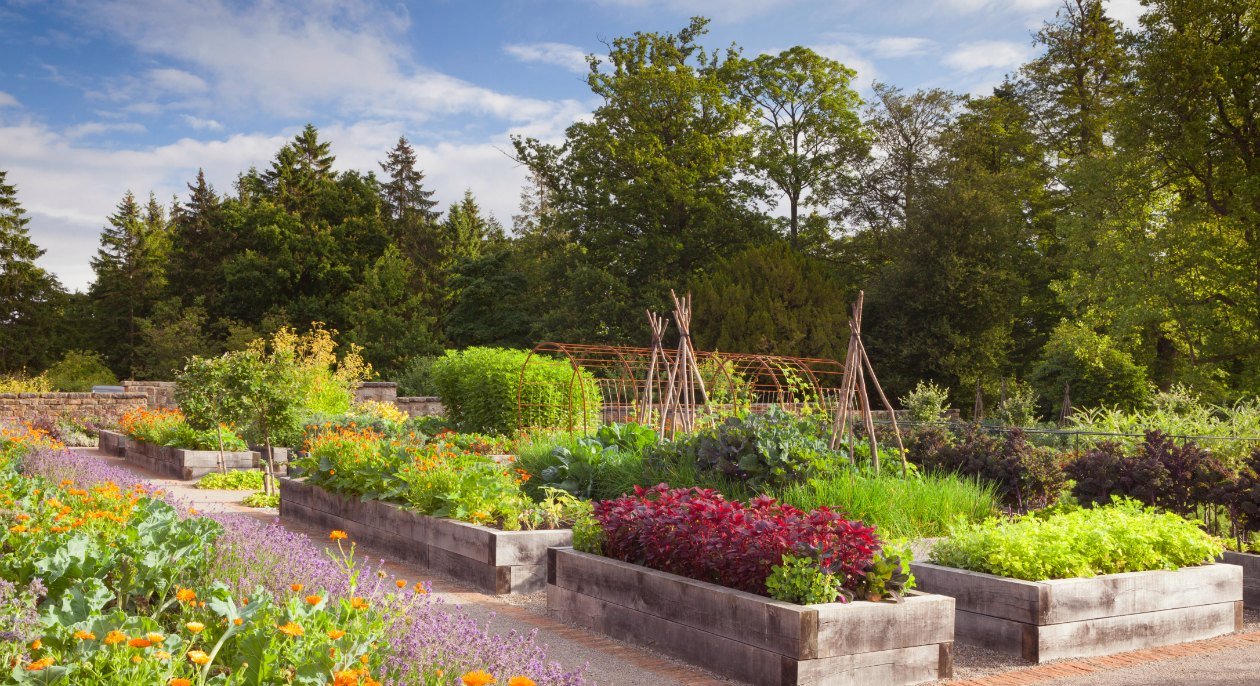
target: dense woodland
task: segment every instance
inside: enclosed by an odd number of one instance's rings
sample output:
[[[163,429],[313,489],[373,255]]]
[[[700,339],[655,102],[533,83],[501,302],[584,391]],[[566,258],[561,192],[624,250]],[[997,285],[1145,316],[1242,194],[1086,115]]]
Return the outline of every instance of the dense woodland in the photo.
[[[865,343],[891,395],[901,395],[922,378],[946,385],[969,404],[977,383],[992,392],[1014,379],[1033,384],[1052,413],[1070,381],[1074,403],[1136,405],[1155,388],[1181,383],[1219,401],[1260,393],[1260,11],[1253,0],[1150,0],[1140,27],[1124,32],[1097,0],[1070,0],[1035,36],[1040,55],[984,97],[875,84],[865,103],[854,87],[854,72],[803,47],[753,57],[731,46],[704,46],[705,20],[697,19],[677,33],[640,33],[611,41],[608,56],[591,56],[587,83],[603,103],[556,144],[514,139],[515,154],[531,173],[518,213],[503,227],[469,194],[450,208],[435,204],[418,159],[404,137],[372,173],[337,169],[334,144],[308,125],[262,169],[243,170],[232,188],[214,188],[199,174],[175,202],[128,192],[105,223],[88,292],[68,293],[33,261],[40,256],[20,203],[20,179],[0,177],[0,371],[42,370],[70,350],[98,351],[119,376],[169,378],[187,355],[224,351],[281,326],[323,322],[357,344],[384,379],[404,372],[413,359],[468,345],[529,346],[541,340],[646,344],[645,306],[663,309],[671,287],[696,293],[696,342],[703,348],[841,358],[848,338],[846,305],[866,290]]]

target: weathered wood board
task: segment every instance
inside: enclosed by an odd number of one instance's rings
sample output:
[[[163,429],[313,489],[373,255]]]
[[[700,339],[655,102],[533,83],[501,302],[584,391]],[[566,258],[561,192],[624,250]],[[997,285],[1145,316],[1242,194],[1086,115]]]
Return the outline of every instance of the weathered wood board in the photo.
[[[220,455],[218,451],[199,451],[151,444],[131,439],[117,432],[100,431],[99,442],[102,452],[121,457],[127,461],[162,475],[181,480],[193,480],[219,470]],[[228,471],[246,471],[260,469],[263,461],[260,453],[249,451],[228,451],[223,453],[223,462]],[[287,463],[277,458],[276,467],[282,474]]]
[[[1226,551],[1222,557],[1223,563],[1240,566],[1243,570],[1243,597],[1245,606],[1253,609],[1260,608],[1260,555]]]

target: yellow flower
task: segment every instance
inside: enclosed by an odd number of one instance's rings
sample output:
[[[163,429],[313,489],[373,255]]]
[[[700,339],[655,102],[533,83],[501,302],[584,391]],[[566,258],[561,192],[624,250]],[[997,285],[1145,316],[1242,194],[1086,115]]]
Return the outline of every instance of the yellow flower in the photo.
[[[156,659],[165,661],[171,657],[170,653],[162,650],[158,650],[153,653],[153,657]]]
[[[193,621],[185,624],[185,628],[194,634],[198,634],[204,630],[205,626],[199,622]]]
[[[118,630],[114,630],[109,632],[103,640],[106,645],[113,645],[128,640],[128,636],[124,633]]]
[[[131,662],[134,664],[138,664],[142,662],[142,658],[138,655],[133,655],[131,658]]]
[[[318,595],[308,595],[305,599],[306,603],[312,605],[318,605],[322,601],[322,597]]]
[[[331,629],[327,631],[328,637],[333,640],[337,640],[344,636],[346,632],[342,630],[336,629]]]
[[[163,642],[165,638],[164,634],[157,632],[148,632],[145,637],[150,642],[155,644]]]
[[[290,621],[285,624],[278,627],[279,631],[289,636],[296,637],[304,635],[304,629],[299,625],[291,621]]]
[[[341,530],[333,530],[330,534],[330,539],[335,541],[336,540],[342,540],[347,538],[346,532]]]
[[[369,663],[369,659],[367,655],[362,655],[358,658],[360,662],[365,665]]]
[[[508,681],[508,686],[536,686],[536,682],[532,679],[526,676],[514,676]]]
[[[176,595],[177,600],[181,602],[187,602],[195,600],[197,598],[196,594],[193,590],[186,588],[178,588]]]
[[[12,533],[23,533],[27,531],[28,527],[19,524],[19,525],[10,526],[9,531]]]
[[[490,674],[482,670],[476,670],[464,674],[461,678],[462,683],[466,686],[486,686],[495,682],[495,678]]]
[[[209,655],[202,651],[198,650],[188,651],[187,655],[188,659],[194,663],[203,666],[210,662],[210,658]]]

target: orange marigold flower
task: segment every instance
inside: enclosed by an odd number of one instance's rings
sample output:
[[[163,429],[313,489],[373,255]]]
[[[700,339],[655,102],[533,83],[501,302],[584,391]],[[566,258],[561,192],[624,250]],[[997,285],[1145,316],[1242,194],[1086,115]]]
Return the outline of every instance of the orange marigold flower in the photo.
[[[148,632],[145,637],[150,642],[155,644],[163,642],[165,638],[164,634],[157,632]]]
[[[291,621],[290,621],[285,624],[278,627],[279,631],[289,636],[295,637],[304,636],[304,629],[299,625]]]
[[[180,677],[172,677],[169,682],[167,686],[192,686],[192,681],[188,679]]]
[[[23,513],[16,515],[15,519],[19,522],[25,522],[30,520],[31,518],[29,515]]]
[[[138,664],[142,662],[142,658],[138,655],[133,655],[131,658],[131,662],[134,664]]]
[[[305,597],[306,604],[315,605],[319,604],[322,600],[322,596],[312,594]]]
[[[344,636],[346,632],[343,630],[335,629],[331,629],[327,631],[328,637],[333,640],[337,640]]]
[[[304,589],[304,584],[296,583],[289,586],[293,592],[300,592]]]
[[[342,540],[347,538],[346,532],[341,530],[333,530],[330,534],[330,540]]]
[[[74,638],[81,640],[95,640],[96,636],[92,633],[85,630],[78,630],[74,632]]]
[[[54,664],[55,660],[51,657],[45,657],[28,664],[25,668],[26,671],[40,671]]]
[[[196,594],[192,589],[184,588],[178,588],[176,595],[177,600],[181,602],[187,602],[195,600],[197,598]]]
[[[205,652],[198,650],[193,650],[186,654],[189,660],[196,664],[204,666],[210,662],[210,656]]]
[[[395,581],[396,587],[400,589],[406,587],[408,582],[402,579],[398,579]]]
[[[351,603],[352,609],[360,610],[368,608],[368,603],[361,597],[353,597]]]
[[[414,592],[418,594],[426,594],[429,592],[425,587],[422,582],[416,582],[413,587]]]
[[[129,647],[136,648],[147,648],[153,646],[152,642],[144,638],[133,638],[128,643]]]
[[[237,626],[239,626],[243,624],[243,618],[238,617],[233,619],[233,624]]]
[[[462,683],[466,686],[484,686],[495,683],[495,678],[489,673],[483,670],[476,670],[464,674],[461,678]]]
[[[344,670],[334,672],[332,686],[359,686],[359,676],[357,670]]]
[[[128,640],[128,636],[123,632],[116,630],[114,630],[109,632],[103,640],[106,645],[113,645]]]
[[[536,682],[528,676],[514,676],[508,681],[508,686],[536,686]]]
[[[32,651],[39,651],[42,647],[42,639],[37,639],[31,643],[30,647]]]
[[[9,531],[12,533],[23,533],[27,531],[28,527],[24,525],[18,525],[10,526]]]
[[[185,628],[189,630],[192,634],[198,634],[204,630],[205,626],[199,622],[193,621],[185,624]]]

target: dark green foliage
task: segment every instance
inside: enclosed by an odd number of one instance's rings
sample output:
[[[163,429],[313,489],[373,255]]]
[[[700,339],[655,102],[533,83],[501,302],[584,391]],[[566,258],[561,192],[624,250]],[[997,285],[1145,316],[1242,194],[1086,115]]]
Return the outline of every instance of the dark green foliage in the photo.
[[[347,319],[350,326],[348,340],[363,347],[363,357],[381,375],[390,376],[402,368],[406,360],[418,356],[437,354],[442,350],[435,337],[436,320],[420,295],[413,291],[417,271],[397,248],[391,244],[363,277],[363,283],[346,295]]]
[[[566,362],[520,350],[474,347],[459,351],[449,351],[432,366],[432,379],[445,408],[447,417],[459,431],[506,435],[512,435],[525,428],[570,429],[583,430],[600,425],[601,396],[594,379],[583,369],[575,369]],[[518,400],[523,412],[518,413]]]
[[[1151,388],[1145,368],[1135,362],[1132,356],[1118,348],[1110,338],[1078,323],[1063,322],[1055,328],[1042,351],[1041,358],[1032,370],[1032,380],[1044,399],[1062,398],[1065,385],[1069,385],[1072,405],[1082,407],[1113,406],[1128,410],[1139,407],[1149,399]]]
[[[522,347],[531,344],[531,331],[534,319],[529,311],[530,303],[527,288],[527,278],[518,265],[519,257],[507,249],[493,249],[475,258],[463,261],[457,265],[448,283],[452,300],[445,322],[445,333],[449,341],[457,347],[472,346]]]
[[[432,379],[432,367],[437,358],[436,356],[418,356],[412,358],[405,363],[400,371],[394,374],[391,379],[397,383],[397,393],[399,397],[420,396],[437,396],[437,390]]]
[[[821,260],[801,253],[783,240],[750,248],[718,263],[712,271],[697,279],[693,286],[695,316],[693,322],[698,344],[704,349],[746,353],[759,353],[843,359],[845,341],[835,332],[844,330],[847,324],[849,288],[837,280],[835,269]]]
[[[70,350],[46,371],[49,381],[56,390],[70,392],[86,392],[99,385],[117,385],[118,379],[105,364],[101,354],[78,350]]]
[[[1011,429],[1002,436],[992,435],[972,425],[959,442],[941,444],[937,433],[926,434],[916,444],[910,455],[920,467],[930,471],[953,472],[986,480],[996,485],[1000,496],[1007,506],[1023,511],[1046,507],[1057,501],[1066,485],[1064,474],[1052,451],[1029,444],[1022,429]]]
[[[0,169],[0,372],[17,370],[27,367],[41,367],[50,361],[49,354],[61,349],[54,338],[62,293],[61,286],[53,276],[34,263],[45,253],[30,240],[28,225],[30,221],[18,200],[16,185],[6,183],[7,172]]]
[[[97,277],[90,289],[94,312],[93,323],[97,340],[97,348],[105,352],[110,367],[119,375],[128,376],[139,367],[142,322],[151,312],[166,286],[164,265],[168,247],[167,225],[162,209],[152,197],[147,208],[142,209],[132,192],[127,192],[101,235],[99,248],[91,263]]]

